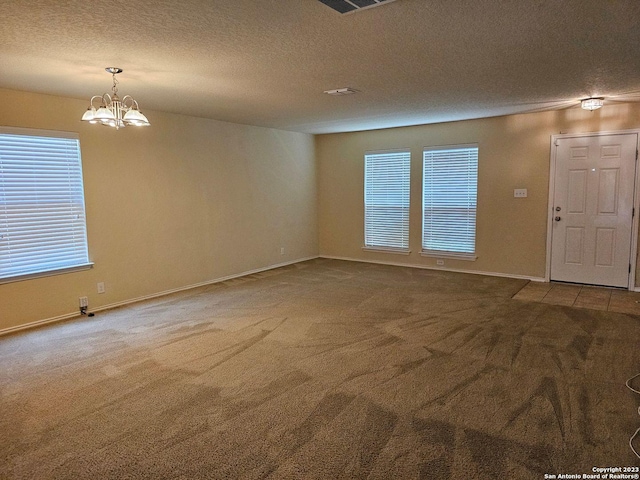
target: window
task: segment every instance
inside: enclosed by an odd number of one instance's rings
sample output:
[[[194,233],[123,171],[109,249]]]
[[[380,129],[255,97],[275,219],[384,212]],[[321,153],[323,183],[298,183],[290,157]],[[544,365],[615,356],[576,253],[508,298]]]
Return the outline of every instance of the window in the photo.
[[[80,149],[77,135],[59,132],[2,128],[0,132],[0,282],[53,273],[90,266],[88,258]]]
[[[475,259],[475,243],[477,196],[478,148],[475,144],[449,147],[428,148],[423,151],[423,224],[422,247],[424,255],[452,256]]]
[[[365,154],[365,182],[364,191],[365,213],[365,249],[392,251],[408,254],[409,242],[410,162],[410,151],[387,151],[369,153]]]

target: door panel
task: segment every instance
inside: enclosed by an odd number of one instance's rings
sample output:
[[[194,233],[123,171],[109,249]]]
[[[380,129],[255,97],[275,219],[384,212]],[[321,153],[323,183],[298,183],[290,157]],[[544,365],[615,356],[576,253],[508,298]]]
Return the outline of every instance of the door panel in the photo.
[[[616,230],[612,228],[596,228],[596,251],[595,262],[596,266],[607,267],[614,267],[615,251],[615,236]]]
[[[622,287],[628,287],[631,241],[633,201],[637,140],[637,134],[621,134],[557,139],[556,145],[556,170],[554,188],[551,258],[551,280]]]
[[[576,227],[568,227],[566,230],[565,255],[565,264],[581,265],[583,264],[584,240],[584,228]]]
[[[617,215],[618,211],[617,208],[619,192],[619,169],[600,169],[600,179],[598,191],[598,200],[597,215]]]
[[[579,213],[585,213],[586,205],[587,172],[587,171],[586,169],[579,170],[569,170],[568,203],[567,208],[569,212],[574,214]]]

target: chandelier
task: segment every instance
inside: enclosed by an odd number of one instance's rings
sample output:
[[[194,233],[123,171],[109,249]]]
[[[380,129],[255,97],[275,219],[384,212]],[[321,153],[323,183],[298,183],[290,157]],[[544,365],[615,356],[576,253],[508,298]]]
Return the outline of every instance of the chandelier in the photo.
[[[122,69],[115,67],[108,67],[104,69],[112,75],[113,82],[112,91],[112,96],[107,93],[100,95],[96,95],[91,98],[89,107],[82,117],[81,121],[86,121],[93,124],[100,124],[118,129],[123,128],[128,125],[139,126],[149,126],[150,124],[147,118],[140,111],[137,101],[129,95],[125,95],[121,100],[117,94],[118,90],[117,87],[118,81],[115,76],[122,72]],[[94,102],[95,99],[101,99],[100,106],[96,109]]]

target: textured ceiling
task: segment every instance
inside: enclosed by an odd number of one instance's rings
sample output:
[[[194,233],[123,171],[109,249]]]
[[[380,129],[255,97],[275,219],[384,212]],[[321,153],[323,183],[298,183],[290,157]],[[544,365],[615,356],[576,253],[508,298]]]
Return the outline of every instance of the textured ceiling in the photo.
[[[135,96],[144,111],[151,109],[310,133],[340,132],[475,118],[542,109],[575,106],[580,98],[603,95],[608,100],[640,100],[640,0],[399,0],[344,16],[316,0],[184,0],[180,1],[0,0],[0,87],[82,98],[110,90],[110,79],[103,67],[120,66],[120,93]],[[355,95],[332,97],[321,92],[346,86],[360,91]]]

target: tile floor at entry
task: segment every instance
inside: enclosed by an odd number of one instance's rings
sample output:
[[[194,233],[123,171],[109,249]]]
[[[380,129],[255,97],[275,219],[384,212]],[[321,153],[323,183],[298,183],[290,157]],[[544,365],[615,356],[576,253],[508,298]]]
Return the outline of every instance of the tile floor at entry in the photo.
[[[530,282],[513,296],[514,299],[560,305],[640,315],[640,292],[632,292],[621,289],[551,282],[552,283]]]

